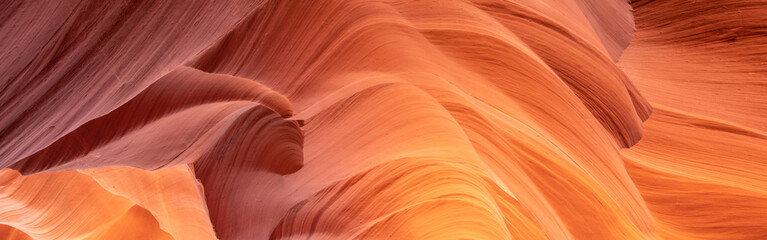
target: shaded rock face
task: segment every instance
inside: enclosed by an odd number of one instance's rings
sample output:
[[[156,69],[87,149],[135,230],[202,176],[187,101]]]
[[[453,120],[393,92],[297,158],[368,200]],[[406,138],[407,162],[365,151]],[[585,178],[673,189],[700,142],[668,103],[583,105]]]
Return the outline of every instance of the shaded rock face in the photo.
[[[552,0],[444,0],[95,1],[8,1],[0,3],[0,202],[0,239],[767,239],[767,77],[767,2],[760,0],[666,0],[662,1]]]

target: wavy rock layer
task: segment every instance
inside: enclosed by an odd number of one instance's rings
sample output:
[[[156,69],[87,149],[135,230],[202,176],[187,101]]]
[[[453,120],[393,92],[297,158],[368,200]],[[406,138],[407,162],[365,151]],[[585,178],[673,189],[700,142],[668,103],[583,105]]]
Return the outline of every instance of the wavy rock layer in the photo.
[[[627,170],[636,183],[655,219],[658,235],[670,239],[760,239],[767,236],[767,217],[763,214],[767,206],[767,164],[764,157],[767,152],[767,47],[765,27],[767,27],[767,1],[634,1],[633,5],[637,31],[631,44],[621,57],[619,65],[634,81],[643,94],[652,102],[656,110],[644,126],[644,137],[637,145],[622,152],[627,164]]]
[[[377,0],[271,1],[102,2],[58,3],[9,1],[0,10],[3,82],[0,101],[0,167],[0,183],[0,237],[8,239],[611,239],[681,238],[748,239],[767,237],[763,212],[767,206],[764,122],[764,62],[763,5],[757,1],[640,1],[633,2],[569,0],[563,1],[514,0],[418,1]],[[743,16],[733,17],[721,8],[737,9]],[[735,35],[711,37],[717,31]]]

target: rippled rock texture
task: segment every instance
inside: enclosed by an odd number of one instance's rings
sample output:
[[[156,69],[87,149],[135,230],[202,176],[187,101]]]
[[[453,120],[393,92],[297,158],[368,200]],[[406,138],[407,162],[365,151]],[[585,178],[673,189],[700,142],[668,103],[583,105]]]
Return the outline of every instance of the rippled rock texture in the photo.
[[[765,0],[484,0],[307,0],[29,1],[0,1],[0,169],[0,239],[767,239],[767,4]]]

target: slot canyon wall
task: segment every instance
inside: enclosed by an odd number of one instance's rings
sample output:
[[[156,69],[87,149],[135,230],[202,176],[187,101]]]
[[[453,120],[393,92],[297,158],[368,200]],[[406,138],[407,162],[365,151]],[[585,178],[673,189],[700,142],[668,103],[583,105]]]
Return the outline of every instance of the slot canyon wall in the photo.
[[[0,239],[766,239],[767,235],[767,0],[425,0],[234,0],[100,1],[96,0],[30,1],[0,1],[0,190]]]

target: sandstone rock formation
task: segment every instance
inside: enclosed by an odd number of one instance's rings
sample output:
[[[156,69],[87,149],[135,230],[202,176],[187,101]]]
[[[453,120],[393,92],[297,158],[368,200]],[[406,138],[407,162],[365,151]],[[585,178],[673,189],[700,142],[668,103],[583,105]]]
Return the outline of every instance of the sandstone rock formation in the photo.
[[[763,0],[642,0],[629,2],[608,0],[362,0],[96,1],[8,1],[0,2],[0,170],[0,239],[758,239],[767,238],[767,71],[767,2]]]

